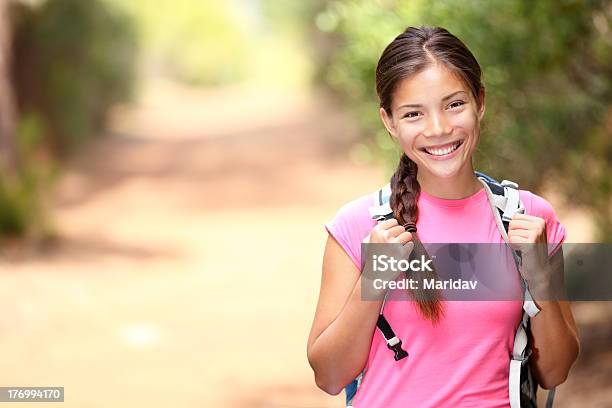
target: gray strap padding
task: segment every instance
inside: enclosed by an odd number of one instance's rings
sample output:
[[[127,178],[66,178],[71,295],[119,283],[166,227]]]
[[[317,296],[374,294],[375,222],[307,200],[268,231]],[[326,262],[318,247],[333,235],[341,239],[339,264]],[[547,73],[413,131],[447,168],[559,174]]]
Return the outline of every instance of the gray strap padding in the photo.
[[[379,192],[379,200],[380,198],[379,204],[388,203],[389,203],[391,194],[392,192],[390,185],[390,183],[387,183]]]
[[[377,219],[380,217],[384,217],[393,212],[389,204],[387,202],[386,204],[374,206],[369,208],[369,213],[372,219]]]
[[[390,206],[390,202],[391,188],[389,182],[386,185],[373,194],[373,204],[368,210],[371,218],[378,219],[387,216],[393,212]]]
[[[487,195],[490,207],[495,219],[497,227],[505,242],[508,242],[508,236],[498,212],[497,208],[504,210],[506,207],[506,202],[505,198],[502,198],[503,202],[502,207],[497,207],[500,203],[499,199],[492,192],[486,181],[480,178],[477,178],[483,185]]]
[[[551,388],[553,389],[549,390],[545,406],[545,408],[552,408],[556,391],[556,388]]]
[[[525,311],[523,317],[519,325],[515,334],[513,350],[509,370],[509,392],[510,408],[521,408],[520,399],[521,394],[520,390],[521,380],[521,370],[523,365],[528,363],[528,356],[525,355],[526,348],[528,343],[528,339],[526,331],[528,315]]]
[[[528,286],[526,282],[524,282],[525,286],[524,297],[523,309],[529,316],[530,317],[535,317],[540,311],[540,310],[534,302],[529,290]]]
[[[521,202],[519,193],[518,189],[513,186],[517,185],[514,182],[512,186],[508,185],[504,185],[504,194],[506,201],[505,206],[503,209],[503,213],[501,217],[503,221],[510,222],[514,214],[524,212],[524,207]],[[506,179],[504,182],[508,183]]]

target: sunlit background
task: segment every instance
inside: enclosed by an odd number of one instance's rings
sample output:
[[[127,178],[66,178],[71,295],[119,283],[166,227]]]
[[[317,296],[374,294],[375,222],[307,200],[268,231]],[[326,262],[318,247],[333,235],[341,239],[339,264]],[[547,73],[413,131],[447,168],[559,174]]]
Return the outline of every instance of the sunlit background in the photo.
[[[373,69],[384,47],[408,25],[442,25],[465,41],[482,65],[487,93],[487,112],[476,167],[498,178],[508,178],[549,200],[569,232],[567,242],[611,242],[612,85],[612,3],[603,0],[487,1],[440,1],[110,0],[0,0],[0,360],[0,386],[63,386],[69,407],[343,407],[343,394],[332,398],[316,388],[306,357],[306,342],[318,295],[326,223],[341,205],[386,183],[396,163],[398,151],[378,121]],[[557,407],[612,407],[612,306],[610,302],[573,303],[582,338],[582,353],[567,382],[557,389]]]

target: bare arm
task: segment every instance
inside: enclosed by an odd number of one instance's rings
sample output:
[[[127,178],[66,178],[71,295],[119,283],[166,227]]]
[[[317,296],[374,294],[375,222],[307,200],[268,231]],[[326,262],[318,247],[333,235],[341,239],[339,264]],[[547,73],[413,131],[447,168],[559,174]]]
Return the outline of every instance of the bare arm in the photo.
[[[546,389],[550,389],[564,382],[579,353],[579,343],[576,325],[567,301],[559,300],[564,286],[564,276],[563,253],[561,247],[552,257],[548,256],[548,246],[545,220],[539,217],[525,214],[514,214],[509,226],[508,237],[511,245],[522,251],[521,273],[529,283],[529,289],[541,311],[531,320],[533,355],[530,365],[539,384]]]
[[[309,362],[314,371],[316,384],[326,392],[336,395],[353,379],[358,375],[365,365],[382,300],[376,301],[361,301],[361,289],[360,272],[337,242],[330,236],[327,242],[323,263],[321,290],[314,321],[308,341],[308,356]]]
[[[563,383],[567,378],[569,371],[579,354],[579,342],[576,325],[568,301],[553,300],[536,301],[541,311],[533,318],[531,323],[533,347],[533,359],[530,364],[539,383],[544,389],[550,389]],[[554,279],[557,280],[554,284],[557,288],[563,287],[563,253],[561,247],[551,259],[551,264],[557,265],[558,269]],[[554,291],[558,293],[558,289]]]
[[[329,235],[324,254],[319,300],[308,341],[307,352],[309,362],[314,371],[315,381],[320,388],[330,394],[336,395],[363,370],[366,363],[384,294],[381,290],[378,300],[362,300],[360,271],[343,249],[333,237]],[[392,242],[406,244],[411,238],[411,234],[398,225],[396,220],[389,220],[380,223],[373,229],[370,242]]]

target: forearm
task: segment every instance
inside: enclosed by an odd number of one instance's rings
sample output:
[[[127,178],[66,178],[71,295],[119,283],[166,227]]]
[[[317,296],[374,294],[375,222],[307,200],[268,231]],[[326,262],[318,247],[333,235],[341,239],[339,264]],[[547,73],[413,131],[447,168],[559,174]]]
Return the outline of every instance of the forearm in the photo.
[[[531,320],[531,328],[533,339],[533,354],[531,362],[531,366],[538,381],[543,388],[550,389],[564,382],[572,365],[578,356],[579,350],[579,343],[577,335],[574,330],[564,317],[561,310],[561,302],[550,300],[536,302],[541,311]]]
[[[379,300],[363,300],[361,291],[362,279],[359,278],[346,304],[336,319],[319,335],[310,348],[308,354],[309,361],[315,373],[315,380],[318,386],[327,392],[334,395],[340,392],[343,388],[347,384],[361,372],[367,361],[372,339],[382,302],[383,292],[378,296]]]

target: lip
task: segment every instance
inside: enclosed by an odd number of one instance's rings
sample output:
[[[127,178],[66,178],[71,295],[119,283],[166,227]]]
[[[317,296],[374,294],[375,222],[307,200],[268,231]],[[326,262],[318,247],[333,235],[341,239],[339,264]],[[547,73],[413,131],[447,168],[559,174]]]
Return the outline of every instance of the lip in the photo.
[[[450,142],[443,145],[435,146],[429,146],[426,148],[442,148],[450,146],[457,142],[461,142],[459,146],[455,150],[448,154],[441,156],[437,156],[430,154],[424,150],[425,148],[418,149],[425,154],[429,159],[434,160],[446,160],[452,158],[458,154],[458,153],[465,143],[465,140],[455,140],[457,141]]]

